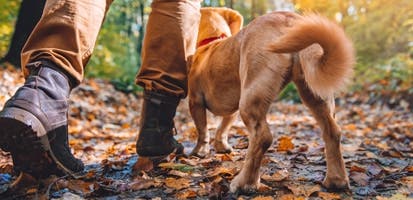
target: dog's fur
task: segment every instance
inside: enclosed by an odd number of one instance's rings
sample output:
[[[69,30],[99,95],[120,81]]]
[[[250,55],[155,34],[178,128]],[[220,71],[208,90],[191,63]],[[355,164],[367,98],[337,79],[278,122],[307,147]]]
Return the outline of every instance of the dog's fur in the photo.
[[[201,20],[199,29],[198,42],[200,46],[188,63],[188,78],[190,111],[195,123],[198,133],[198,142],[192,153],[193,155],[204,156],[209,153],[209,135],[207,129],[206,108],[216,115],[223,116],[222,122],[216,133],[214,147],[217,152],[228,152],[232,150],[227,141],[227,132],[234,118],[235,112],[239,109],[240,115],[249,132],[249,144],[245,162],[240,172],[233,180],[230,187],[231,191],[256,189],[260,183],[259,169],[265,152],[272,143],[273,139],[266,120],[266,114],[271,103],[287,83],[293,81],[297,87],[302,100],[311,111],[322,130],[325,143],[325,150],[327,166],[326,178],[323,183],[326,188],[348,188],[349,184],[340,148],[340,139],[341,135],[339,128],[334,119],[334,93],[344,88],[352,74],[355,60],[351,41],[347,38],[343,30],[335,23],[317,14],[310,14],[302,16],[291,12],[274,12],[257,18],[242,30],[242,16],[235,11],[225,8],[202,8],[201,13]],[[211,38],[216,40],[206,44]],[[219,36],[228,36],[223,39]]]

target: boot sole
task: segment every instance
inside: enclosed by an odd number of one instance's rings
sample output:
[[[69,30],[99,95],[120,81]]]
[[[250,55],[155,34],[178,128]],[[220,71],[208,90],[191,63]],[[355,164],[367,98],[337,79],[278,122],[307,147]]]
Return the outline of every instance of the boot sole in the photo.
[[[0,148],[11,153],[14,165],[16,170],[25,172],[37,177],[46,177],[52,174],[66,174],[73,175],[74,172],[66,168],[61,162],[57,160],[51,149],[46,130],[38,118],[26,110],[14,107],[9,107],[0,112]]]

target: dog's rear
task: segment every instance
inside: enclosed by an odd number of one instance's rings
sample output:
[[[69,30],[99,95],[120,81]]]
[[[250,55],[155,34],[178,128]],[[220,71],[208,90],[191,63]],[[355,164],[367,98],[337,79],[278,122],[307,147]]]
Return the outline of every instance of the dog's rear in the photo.
[[[345,34],[342,28],[335,23],[322,16],[315,14],[310,14],[299,18],[292,27],[288,28],[285,34],[269,46],[268,50],[277,53],[288,53],[299,52],[300,60],[305,79],[308,85],[313,92],[322,98],[326,98],[332,95],[336,92],[344,89],[353,73],[354,55],[352,44]]]

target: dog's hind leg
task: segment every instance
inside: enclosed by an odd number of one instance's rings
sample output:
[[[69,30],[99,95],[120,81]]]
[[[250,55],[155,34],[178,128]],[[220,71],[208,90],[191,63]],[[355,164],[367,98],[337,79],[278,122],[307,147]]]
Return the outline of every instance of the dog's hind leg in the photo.
[[[273,137],[268,126],[266,119],[266,114],[272,101],[279,92],[283,81],[283,75],[287,71],[280,68],[275,68],[281,71],[278,71],[268,67],[262,67],[260,68],[250,68],[245,74],[241,74],[242,79],[241,95],[239,107],[240,115],[249,132],[249,144],[245,161],[240,172],[232,181],[230,187],[231,192],[235,192],[239,190],[246,192],[258,189],[260,185],[260,176],[259,171],[264,154],[272,143]],[[240,71],[246,71],[242,69]]]
[[[227,116],[224,116],[220,125],[217,129],[215,137],[214,146],[216,152],[219,153],[228,153],[232,152],[232,148],[228,143],[228,132],[230,128],[230,127],[236,116],[236,112],[232,114]]]
[[[341,135],[340,130],[334,119],[334,99],[333,95],[328,99],[324,100],[319,97],[314,95],[308,87],[304,79],[299,79],[294,81],[298,89],[300,95],[305,105],[309,108],[322,130],[322,136],[325,143],[325,152],[327,167],[327,172],[323,184],[326,188],[335,189],[344,189],[349,188],[349,180],[345,170],[344,162],[342,157],[340,141],[341,139]]]

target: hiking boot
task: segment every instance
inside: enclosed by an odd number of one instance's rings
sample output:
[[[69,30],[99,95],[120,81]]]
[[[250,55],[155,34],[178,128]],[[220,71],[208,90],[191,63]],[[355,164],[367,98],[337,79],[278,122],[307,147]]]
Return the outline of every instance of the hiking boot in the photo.
[[[52,174],[62,175],[65,174],[72,174],[82,171],[84,167],[83,163],[72,155],[68,142],[68,99],[71,89],[70,80],[67,75],[59,71],[55,64],[45,60],[29,63],[27,66],[30,72],[23,86],[19,88],[12,98],[7,101],[2,111],[0,111],[0,148],[11,153],[15,170],[28,173],[38,178],[46,177]]]
[[[184,147],[173,138],[175,131],[173,119],[175,115],[177,106],[178,106],[180,99],[176,97],[167,96],[162,94],[146,91],[144,95],[144,101],[141,116],[141,127],[138,140],[136,146],[138,155],[146,157],[161,157],[166,156],[173,152],[179,154],[183,154]]]

